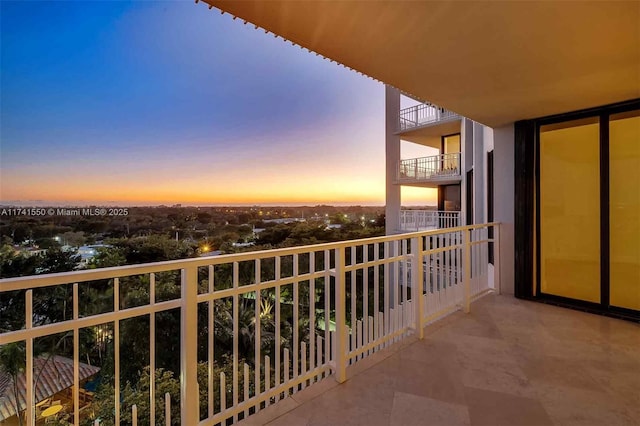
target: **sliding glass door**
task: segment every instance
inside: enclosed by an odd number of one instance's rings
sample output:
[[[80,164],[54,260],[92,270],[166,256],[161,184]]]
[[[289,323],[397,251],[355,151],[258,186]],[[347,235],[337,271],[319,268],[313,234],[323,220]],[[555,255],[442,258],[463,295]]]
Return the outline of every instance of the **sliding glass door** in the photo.
[[[537,158],[538,164],[537,199],[537,295],[603,310],[615,310],[636,316],[640,313],[640,109],[603,108],[586,113],[579,113],[537,121]]]
[[[612,115],[609,120],[610,190],[610,305],[617,307],[640,311],[640,110]]]
[[[596,118],[542,126],[540,132],[540,233],[541,291],[547,294],[600,304],[600,221],[599,122]]]

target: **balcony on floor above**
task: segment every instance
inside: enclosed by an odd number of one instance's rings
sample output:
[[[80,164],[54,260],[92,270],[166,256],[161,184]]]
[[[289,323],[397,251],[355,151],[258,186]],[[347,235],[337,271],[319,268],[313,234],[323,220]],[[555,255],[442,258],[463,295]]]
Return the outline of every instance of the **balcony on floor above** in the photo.
[[[397,171],[397,182],[403,184],[415,184],[430,183],[436,185],[455,183],[461,181],[461,153],[458,152],[425,157],[399,160]]]
[[[462,117],[458,114],[430,103],[425,103],[402,109],[399,111],[398,125],[398,132],[402,132],[422,127],[445,123],[461,119]]]
[[[456,227],[460,226],[460,211],[415,210],[404,209],[400,211],[400,221],[398,229],[401,232],[413,232]]]

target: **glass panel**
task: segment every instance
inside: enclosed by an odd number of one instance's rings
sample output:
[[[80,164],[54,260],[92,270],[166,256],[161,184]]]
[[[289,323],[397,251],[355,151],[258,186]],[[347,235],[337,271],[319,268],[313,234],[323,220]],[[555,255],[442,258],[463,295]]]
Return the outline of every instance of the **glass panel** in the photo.
[[[448,136],[444,137],[444,152],[445,154],[450,153],[454,153],[461,152],[460,143],[461,145],[460,134],[455,134],[457,135]]]
[[[460,211],[461,207],[461,189],[460,185],[449,185],[443,186],[444,196],[444,205],[443,207],[445,211]]]
[[[540,211],[541,289],[544,293],[596,303],[600,303],[600,210],[599,125],[596,118],[541,127],[540,133]]]
[[[640,310],[640,111],[635,111],[631,113],[620,114],[612,116],[610,122],[610,284],[610,305],[636,310]]]
[[[444,137],[444,154],[450,154],[457,153],[461,152],[461,144],[460,133],[455,135],[449,136]],[[458,168],[458,158],[453,157],[447,158],[444,162],[443,167],[446,171],[448,169],[452,170]]]

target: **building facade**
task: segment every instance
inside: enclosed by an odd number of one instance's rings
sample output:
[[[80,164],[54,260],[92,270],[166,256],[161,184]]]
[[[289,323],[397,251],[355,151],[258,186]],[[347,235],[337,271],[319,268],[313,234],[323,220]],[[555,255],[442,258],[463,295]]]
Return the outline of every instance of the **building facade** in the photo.
[[[416,104],[401,109],[401,91],[385,85],[386,115],[386,233],[390,235],[403,232],[411,232],[460,226],[493,221],[493,193],[492,169],[493,153],[493,131],[488,127],[431,103],[409,100]],[[428,209],[407,207],[402,195],[402,187],[414,187],[423,189],[425,194],[424,204],[428,203],[426,189],[431,188],[437,191],[437,206]],[[402,154],[402,144],[413,144],[426,148],[427,155],[417,157]]]

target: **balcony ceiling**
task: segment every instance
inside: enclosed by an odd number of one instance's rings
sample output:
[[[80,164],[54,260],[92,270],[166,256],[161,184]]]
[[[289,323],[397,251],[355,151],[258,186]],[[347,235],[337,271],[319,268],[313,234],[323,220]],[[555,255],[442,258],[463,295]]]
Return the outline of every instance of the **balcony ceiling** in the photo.
[[[394,86],[420,99],[430,101],[482,123],[496,127],[521,119],[532,118],[616,102],[640,97],[640,1],[603,2],[589,1],[509,2],[425,1],[421,2],[309,1],[234,1],[204,0],[210,4],[376,79]]]
[[[440,149],[441,139],[442,135],[450,135],[462,132],[461,131],[461,118],[456,119],[443,122],[438,122],[434,124],[413,128],[399,132],[401,139],[422,145]]]

